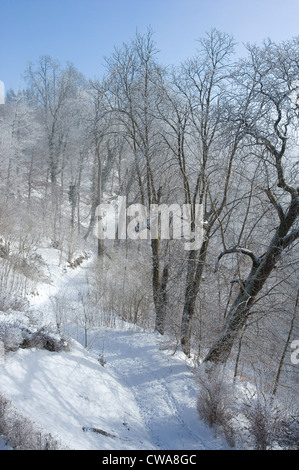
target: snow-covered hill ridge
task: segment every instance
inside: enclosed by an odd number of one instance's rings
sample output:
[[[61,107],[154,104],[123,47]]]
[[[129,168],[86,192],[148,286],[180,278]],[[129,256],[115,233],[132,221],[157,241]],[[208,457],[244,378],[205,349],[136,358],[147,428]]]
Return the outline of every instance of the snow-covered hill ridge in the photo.
[[[221,439],[215,438],[210,430],[199,420],[196,410],[197,387],[192,370],[183,357],[172,355],[172,351],[162,350],[162,338],[154,332],[142,331],[136,327],[120,323],[117,329],[105,327],[89,330],[89,350],[84,349],[82,331],[76,327],[70,327],[74,337],[69,352],[52,352],[36,349],[21,349],[7,354],[1,368],[0,392],[11,399],[15,407],[53,436],[63,448],[75,449],[132,450],[146,449],[179,450],[215,449],[225,448],[226,444]],[[70,301],[75,299],[79,289],[83,288],[90,259],[74,270],[57,269],[54,250],[47,257],[53,283],[42,291],[32,304],[51,323],[51,312],[48,295],[66,291]]]
[[[16,407],[53,435],[64,446],[71,449],[161,449],[175,450],[218,449],[225,445],[217,439],[213,438],[209,429],[199,421],[196,412],[196,386],[193,375],[184,362],[159,350],[156,334],[132,331],[105,330],[105,367],[101,366],[96,358],[97,344],[95,340],[93,353],[87,352],[75,341],[70,352],[54,353],[38,350],[20,350],[15,353],[9,354],[1,371],[1,391],[11,398]],[[98,346],[104,340],[98,333]]]

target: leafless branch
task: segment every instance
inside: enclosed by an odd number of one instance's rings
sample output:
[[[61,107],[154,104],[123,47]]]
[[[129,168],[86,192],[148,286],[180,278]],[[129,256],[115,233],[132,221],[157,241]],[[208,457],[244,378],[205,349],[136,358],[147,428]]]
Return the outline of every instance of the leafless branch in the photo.
[[[220,259],[224,256],[229,254],[236,253],[241,253],[251,258],[253,265],[257,267],[260,263],[260,258],[255,255],[252,251],[241,247],[236,246],[231,248],[227,249],[222,252],[221,252],[216,261],[215,266],[215,271],[219,270],[218,269]]]

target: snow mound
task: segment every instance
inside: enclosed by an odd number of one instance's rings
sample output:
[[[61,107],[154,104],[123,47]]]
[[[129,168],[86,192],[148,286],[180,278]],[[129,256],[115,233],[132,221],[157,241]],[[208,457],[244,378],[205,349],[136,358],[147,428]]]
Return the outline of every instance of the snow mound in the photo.
[[[223,440],[214,437],[211,432],[198,418],[196,411],[196,403],[197,391],[192,371],[182,359],[174,357],[169,353],[159,350],[159,336],[153,332],[127,331],[108,329],[94,331],[92,352],[88,352],[75,340],[69,352],[52,352],[36,349],[23,349],[7,354],[4,362],[1,366],[1,392],[10,398],[19,411],[30,418],[61,443],[62,447],[79,450],[192,450],[225,448]]]
[[[146,438],[146,434],[142,420],[129,390],[123,387],[93,358],[77,343],[74,343],[71,353],[53,353],[43,350],[27,349],[8,354],[4,364],[0,366],[1,370],[1,391],[12,399],[16,407],[23,413],[28,416],[58,439],[66,448],[79,450],[114,449],[124,448],[134,449],[137,442],[140,449],[153,448]]]
[[[72,338],[69,349],[57,352],[31,347],[6,353],[4,362],[0,364],[0,392],[10,399],[17,410],[54,438],[62,448],[81,450],[213,450],[229,448],[224,440],[214,436],[212,431],[199,419],[196,409],[198,391],[192,368],[186,362],[186,358],[178,352],[174,356],[170,350],[163,350],[163,338],[155,332],[143,331],[137,327],[119,322],[112,328],[105,326],[88,329],[88,350],[84,349],[84,329],[77,324],[65,324],[67,336]],[[51,248],[45,248],[41,254],[46,260],[52,284],[38,286],[38,295],[31,299],[30,318],[36,317],[37,325],[57,326],[51,305],[51,297],[63,294],[71,307],[82,289],[86,288],[86,275],[92,259],[85,260],[83,265],[73,270],[58,267],[57,252]],[[20,320],[14,313],[13,320],[18,323],[26,321],[23,315]],[[0,439],[0,448],[5,447]]]

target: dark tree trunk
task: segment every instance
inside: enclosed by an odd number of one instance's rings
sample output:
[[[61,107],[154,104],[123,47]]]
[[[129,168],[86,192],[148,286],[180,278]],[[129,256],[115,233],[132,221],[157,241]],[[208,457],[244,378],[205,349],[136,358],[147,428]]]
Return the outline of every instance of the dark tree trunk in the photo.
[[[169,275],[169,267],[166,263],[161,274],[160,247],[160,241],[157,239],[152,239],[151,241],[153,257],[153,294],[155,309],[155,331],[156,331],[163,335],[165,331],[165,322],[167,310],[167,286]]]
[[[276,232],[269,245],[266,253],[260,258],[250,255],[253,261],[252,269],[246,281],[241,286],[240,291],[231,308],[226,318],[224,326],[220,335],[208,353],[204,361],[216,363],[226,363],[230,355],[232,348],[239,333],[244,326],[247,319],[250,314],[251,307],[262,288],[279,261],[284,250],[290,246],[295,240],[299,238],[299,229],[291,230],[298,216],[299,208],[299,197],[293,195],[292,200],[287,213],[281,216],[281,220]]]
[[[195,305],[199,290],[207,255],[208,241],[204,241],[201,249],[196,251],[192,250],[189,255],[187,270],[186,286],[183,312],[181,324],[181,346],[183,351],[187,357],[190,357],[191,341],[192,321],[195,311]]]

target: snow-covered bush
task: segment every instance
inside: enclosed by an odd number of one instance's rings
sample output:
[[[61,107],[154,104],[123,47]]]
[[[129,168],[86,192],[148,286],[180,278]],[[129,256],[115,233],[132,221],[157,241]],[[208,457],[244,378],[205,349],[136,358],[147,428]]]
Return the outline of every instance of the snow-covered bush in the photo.
[[[199,368],[197,374],[199,389],[197,404],[197,409],[199,416],[206,424],[225,437],[229,445],[256,450],[270,450],[274,449],[291,450],[299,450],[299,415],[291,411],[274,397],[262,391],[256,386],[248,383],[249,387],[232,379],[230,370],[221,365],[210,365],[202,364]]]
[[[15,311],[26,311],[28,307],[29,303],[28,302],[25,298],[20,295],[16,293],[10,293],[5,290],[0,289],[0,311],[4,312]]]
[[[277,441],[278,445],[284,449],[291,450],[299,450],[299,416],[298,414],[294,416],[292,415],[282,418],[281,425],[281,434],[277,437]]]
[[[45,349],[51,352],[58,352],[65,351],[69,350],[69,343],[66,337],[60,335],[56,333],[49,331],[45,328],[40,328],[39,330],[33,331],[27,328],[22,330],[23,341],[20,346],[22,348],[30,348]]]
[[[69,342],[67,338],[51,331],[44,327],[37,328],[32,325],[23,323],[18,319],[9,320],[0,317],[0,341],[3,342],[5,351],[15,351],[20,348],[24,349],[29,348],[45,349],[52,352],[69,351]]]
[[[234,434],[233,419],[235,415],[235,391],[233,383],[230,381],[224,366],[220,365],[213,366],[202,364],[198,370],[197,378],[199,386],[199,391],[197,401],[197,410],[201,419],[212,428],[216,431],[223,433],[229,445],[234,446]]]
[[[60,447],[58,442],[50,433],[46,433],[41,427],[18,411],[13,404],[12,401],[0,392],[0,434],[4,436],[5,439],[13,449],[20,450],[59,450]]]
[[[6,325],[2,334],[0,330],[0,338],[4,345],[4,349],[7,351],[14,351],[18,350],[23,341],[23,339],[22,330],[17,327],[13,325],[8,326]]]
[[[40,255],[34,251],[29,253],[26,257],[18,255],[18,253],[10,257],[10,262],[12,265],[14,270],[22,275],[26,278],[31,280],[34,282],[40,281],[47,282],[48,280],[44,273],[44,269],[46,265],[44,261]]]
[[[286,410],[282,408],[276,400],[272,397],[259,393],[256,397],[252,397],[243,404],[242,411],[247,423],[245,429],[248,433],[249,444],[256,450],[270,450],[274,448],[295,449],[299,449],[299,416],[289,416]]]
[[[145,263],[142,252],[137,254],[138,259],[127,257],[120,247],[119,252],[115,253],[111,250],[107,254],[103,261],[94,264],[89,272],[89,278],[90,294],[89,303],[94,305],[97,311],[102,313],[98,321],[106,326],[113,326],[116,316],[126,322],[132,323],[142,327],[151,329],[154,324],[153,305],[151,275],[151,266]]]
[[[51,308],[56,322],[56,324],[58,331],[59,331],[62,326],[65,322],[67,318],[69,312],[71,308],[70,306],[70,302],[68,299],[65,291],[63,291],[63,292],[56,295],[50,297],[49,299],[51,304]]]
[[[0,435],[3,435],[5,432],[6,426],[6,422],[5,422],[7,414],[7,409],[10,405],[11,407],[11,401],[0,392]]]

